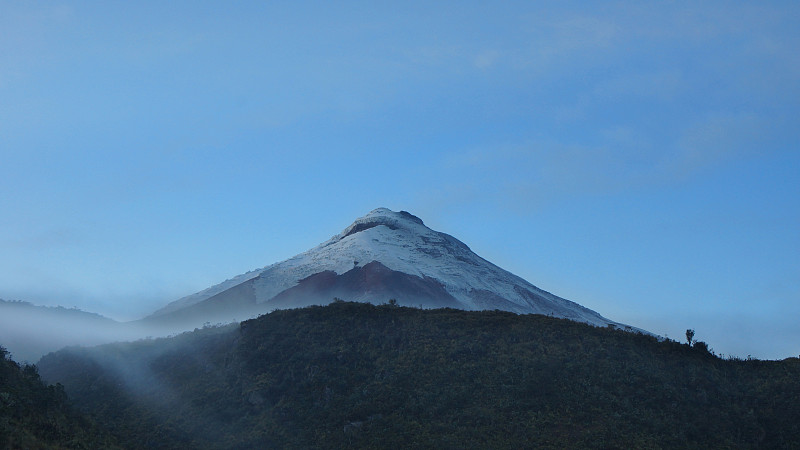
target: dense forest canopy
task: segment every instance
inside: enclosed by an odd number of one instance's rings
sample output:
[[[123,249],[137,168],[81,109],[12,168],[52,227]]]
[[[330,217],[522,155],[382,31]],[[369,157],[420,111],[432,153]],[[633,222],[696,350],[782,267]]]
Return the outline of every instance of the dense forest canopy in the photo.
[[[497,311],[426,310],[388,305],[336,302],[328,306],[278,311],[235,325],[201,329],[175,337],[88,348],[70,348],[47,356],[39,362],[44,378],[62,383],[75,404],[113,432],[123,445],[130,448],[413,447],[478,448],[565,447],[687,448],[696,447],[790,447],[800,442],[800,362],[795,358],[779,361],[722,359],[709,352],[707,347],[660,340],[654,337],[537,315],[519,315]]]
[[[67,397],[61,385],[46,386],[40,378],[36,366],[26,364],[21,365],[10,359],[6,349],[0,345],[0,449],[34,449],[67,448],[86,449],[101,448],[112,449],[117,447],[114,440],[107,431],[103,430],[87,417],[77,412],[68,405]]]

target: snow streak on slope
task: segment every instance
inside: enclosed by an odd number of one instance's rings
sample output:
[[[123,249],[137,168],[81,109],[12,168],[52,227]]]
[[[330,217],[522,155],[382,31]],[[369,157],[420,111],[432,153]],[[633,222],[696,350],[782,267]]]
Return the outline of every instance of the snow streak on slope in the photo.
[[[501,309],[521,313],[548,314],[602,326],[615,323],[584,307],[544,291],[479,257],[464,244],[449,235],[431,230],[418,218],[404,211],[394,212],[385,208],[378,208],[356,221],[340,233],[315,248],[282,262],[244,274],[168,305],[154,315],[169,313],[200,302],[242,283],[252,280],[256,301],[261,304],[266,303],[282,292],[295,286],[306,277],[328,271],[341,275],[356,267],[362,267],[374,260],[391,270],[422,278],[435,280],[466,309]]]

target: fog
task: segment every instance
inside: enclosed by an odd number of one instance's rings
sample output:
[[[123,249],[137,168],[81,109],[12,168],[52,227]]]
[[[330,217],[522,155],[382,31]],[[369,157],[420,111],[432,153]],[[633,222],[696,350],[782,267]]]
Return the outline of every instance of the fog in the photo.
[[[221,384],[231,372],[207,355],[206,338],[222,337],[227,344],[236,335],[238,324],[230,324],[226,326],[208,326],[190,333],[179,334],[165,338],[140,339],[133,342],[119,342],[91,347],[68,347],[46,355],[39,360],[40,375],[48,383],[62,382],[71,396],[79,397],[84,407],[99,409],[103,406],[112,405],[129,413],[143,407],[147,412],[147,418],[139,417],[138,426],[147,428],[149,420],[160,422],[168,419],[178,408],[182,417],[202,418],[203,426],[196,427],[192,432],[194,438],[200,437],[203,441],[212,441],[218,430],[225,426],[214,417],[204,416],[193,403],[193,399],[181,393],[181,385],[175,383],[185,383],[187,374],[193,379],[194,371],[201,367],[212,380],[212,384]],[[91,339],[114,338],[121,336],[136,337],[137,333],[146,331],[148,327],[121,323],[117,329],[122,331],[116,335],[111,328],[108,334],[98,333],[87,338]],[[75,329],[65,329],[67,338],[79,338],[80,334],[69,334]],[[82,391],[86,380],[90,380],[90,392]],[[152,439],[157,443],[159,438],[157,432]]]
[[[37,306],[24,302],[14,302],[0,300],[0,344],[8,350],[15,361],[20,362],[35,363],[44,355],[68,346],[92,346],[106,343],[135,340],[150,337],[168,336],[187,330],[188,327],[151,326],[140,321],[130,322],[120,322],[95,314],[73,309]]]

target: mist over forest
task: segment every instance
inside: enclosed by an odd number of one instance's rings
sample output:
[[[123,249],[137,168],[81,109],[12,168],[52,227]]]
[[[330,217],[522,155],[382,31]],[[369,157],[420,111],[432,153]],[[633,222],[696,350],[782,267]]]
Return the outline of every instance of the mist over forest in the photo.
[[[185,331],[190,328],[152,326],[139,322],[118,322],[100,315],[72,308],[38,306],[22,301],[8,301],[0,299],[0,342],[17,362],[35,363],[44,355],[67,346],[91,346],[113,342],[129,341],[152,337],[164,336]]]

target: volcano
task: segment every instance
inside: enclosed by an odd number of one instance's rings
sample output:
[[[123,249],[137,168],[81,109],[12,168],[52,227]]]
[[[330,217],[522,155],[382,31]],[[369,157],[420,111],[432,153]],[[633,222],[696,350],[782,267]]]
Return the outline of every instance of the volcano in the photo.
[[[605,318],[594,311],[545,291],[478,256],[466,245],[454,237],[428,228],[421,219],[405,211],[396,212],[385,208],[378,208],[357,219],[340,233],[318,246],[287,260],[245,273],[199,292],[173,302],[142,320],[154,324],[195,326],[206,322],[223,323],[243,320],[272,310],[327,304],[336,299],[383,304],[392,300],[400,305],[427,308],[447,307],[468,310],[502,310],[525,314],[543,314],[603,326],[611,325],[630,328]]]

